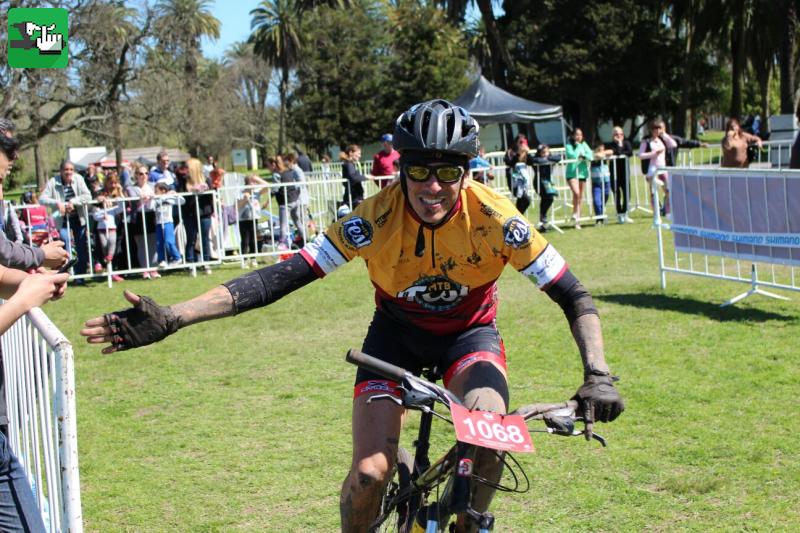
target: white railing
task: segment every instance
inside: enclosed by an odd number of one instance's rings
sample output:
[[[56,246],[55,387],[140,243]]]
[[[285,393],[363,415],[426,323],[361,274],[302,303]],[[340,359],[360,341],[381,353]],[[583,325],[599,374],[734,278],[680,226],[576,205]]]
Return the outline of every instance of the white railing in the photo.
[[[127,215],[118,219],[116,235],[118,255],[110,266],[102,263],[98,273],[94,271],[95,264],[103,262],[102,254],[93,246],[97,231],[89,225],[84,237],[88,254],[88,272],[79,274],[73,272],[73,277],[103,279],[111,286],[116,275],[146,275],[153,271],[184,270],[195,276],[198,269],[218,265],[225,260],[239,262],[246,268],[253,260],[284,255],[324,230],[335,218],[349,184],[341,175],[341,163],[332,163],[324,168],[317,164],[314,171],[305,174],[306,181],[298,184],[244,185],[244,174],[226,173],[224,186],[219,189],[197,194],[180,192],[187,205],[195,204],[195,214],[191,220],[183,220],[183,209],[175,209],[174,223],[176,244],[182,256],[179,262],[160,266],[155,251],[155,234],[143,231],[144,223],[141,216],[133,223],[133,214],[137,211],[138,198],[130,197],[114,200],[122,205]],[[566,166],[576,161],[562,160],[552,164],[552,181],[557,193],[548,213],[546,227],[557,231],[576,224],[604,222],[617,213],[613,202],[609,202],[614,188],[608,193],[601,187],[602,212],[593,206],[591,177],[587,181],[581,201],[580,217],[573,219],[573,193],[566,179]],[[652,215],[648,182],[641,170],[640,159],[636,155],[626,159],[628,171],[626,195],[627,199],[627,215],[639,211]],[[710,147],[679,150],[678,161],[680,165],[711,168],[718,166],[722,149],[718,144]],[[503,152],[487,154],[494,178],[486,184],[514,200],[506,175],[508,169],[503,162]],[[779,167],[790,147],[789,142],[767,142],[752,168]],[[256,219],[239,220],[237,203],[244,192],[260,192],[261,211]],[[542,197],[537,194],[534,182],[535,169],[529,167],[526,193],[531,202],[527,212],[529,219],[538,220]],[[213,207],[209,239],[202,239],[203,228],[209,225],[207,218],[204,226],[199,215],[199,201],[205,195],[213,198]],[[359,163],[359,170],[369,178],[363,184],[366,198],[380,191],[379,182],[370,175],[371,161]],[[302,188],[304,201],[281,211],[277,198],[287,199],[292,188]],[[196,260],[188,260],[186,252],[187,237],[194,228],[198,232]],[[613,182],[616,177],[616,158],[610,156],[606,160]],[[254,239],[246,254],[242,245],[242,237]],[[288,219],[281,228],[281,212]],[[144,249],[144,253],[134,254],[135,248]],[[767,160],[775,154],[774,164]],[[554,155],[564,150],[552,149]],[[15,206],[19,212],[25,206]]]
[[[62,532],[79,533],[83,530],[82,520],[77,442],[76,405],[73,352],[71,344],[39,308],[34,308],[14,324],[1,338],[6,392],[7,415],[9,420],[9,444],[30,478],[34,495],[48,531],[52,533]]]

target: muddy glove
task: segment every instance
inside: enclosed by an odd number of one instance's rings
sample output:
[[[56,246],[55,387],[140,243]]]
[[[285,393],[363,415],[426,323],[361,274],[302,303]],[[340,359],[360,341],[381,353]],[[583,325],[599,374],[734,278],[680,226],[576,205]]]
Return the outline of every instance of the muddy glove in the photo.
[[[106,314],[105,318],[107,326],[111,328],[113,339],[112,345],[118,350],[123,350],[148,345],[165,338],[179,329],[179,322],[169,307],[159,305],[152,299],[146,296],[139,296],[140,301],[132,307],[122,311]]]
[[[583,412],[584,419],[588,422],[600,421],[605,422],[614,421],[624,410],[624,404],[623,400],[613,384],[613,380],[610,373],[594,371],[586,377],[584,384],[578,390],[572,399],[578,401],[580,408]]]

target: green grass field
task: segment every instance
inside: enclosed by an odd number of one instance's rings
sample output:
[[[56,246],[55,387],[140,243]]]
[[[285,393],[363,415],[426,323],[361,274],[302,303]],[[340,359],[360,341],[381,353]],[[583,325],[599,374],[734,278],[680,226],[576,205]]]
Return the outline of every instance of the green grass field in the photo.
[[[136,531],[334,531],[338,529],[338,491],[350,461],[349,413],[354,368],[344,362],[346,348],[359,346],[373,311],[372,288],[359,261],[263,310],[184,330],[155,346],[107,357],[82,342],[77,333],[84,319],[122,306],[122,286],[169,304],[192,296],[242,272],[233,266],[216,270],[213,275],[194,278],[178,274],[151,281],[127,281],[110,290],[101,284],[70,290],[65,300],[48,305],[46,311],[76,346],[80,468],[84,523],[91,532]],[[621,378],[619,386],[628,408],[618,421],[596,428],[610,440],[605,450],[581,439],[533,435],[538,453],[519,457],[533,485],[528,494],[502,494],[496,500],[497,531],[796,531],[800,520],[800,468],[791,414],[798,405],[800,296],[787,303],[754,296],[733,308],[720,309],[717,304],[746,289],[744,285],[671,275],[666,293],[659,289],[654,233],[644,218],[635,224],[547,234],[594,296],[604,325],[607,359]],[[500,327],[508,349],[512,404],[567,399],[578,387],[582,377],[579,358],[559,308],[522,277],[509,269],[500,280]],[[436,450],[443,451],[452,438],[450,426],[437,424]],[[402,438],[409,448],[413,437],[408,430]]]

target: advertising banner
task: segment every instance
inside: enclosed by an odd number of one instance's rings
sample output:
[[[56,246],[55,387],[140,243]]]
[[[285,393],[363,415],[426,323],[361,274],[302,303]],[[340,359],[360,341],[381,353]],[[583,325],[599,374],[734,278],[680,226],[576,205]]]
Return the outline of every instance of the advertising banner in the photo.
[[[748,261],[800,265],[800,172],[764,170],[714,169],[690,170],[677,168],[670,172],[670,192],[673,220],[671,224],[677,251],[724,256]]]

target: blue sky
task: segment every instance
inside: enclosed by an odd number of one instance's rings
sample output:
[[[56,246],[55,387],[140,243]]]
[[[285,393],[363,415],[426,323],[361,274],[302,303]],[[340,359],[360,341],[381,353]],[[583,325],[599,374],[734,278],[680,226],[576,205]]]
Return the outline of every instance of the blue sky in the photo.
[[[246,40],[250,34],[250,11],[258,6],[260,0],[214,0],[212,10],[213,15],[221,21],[220,39],[214,42],[204,39],[202,43],[204,55],[218,59],[222,57],[226,49],[234,42]]]

